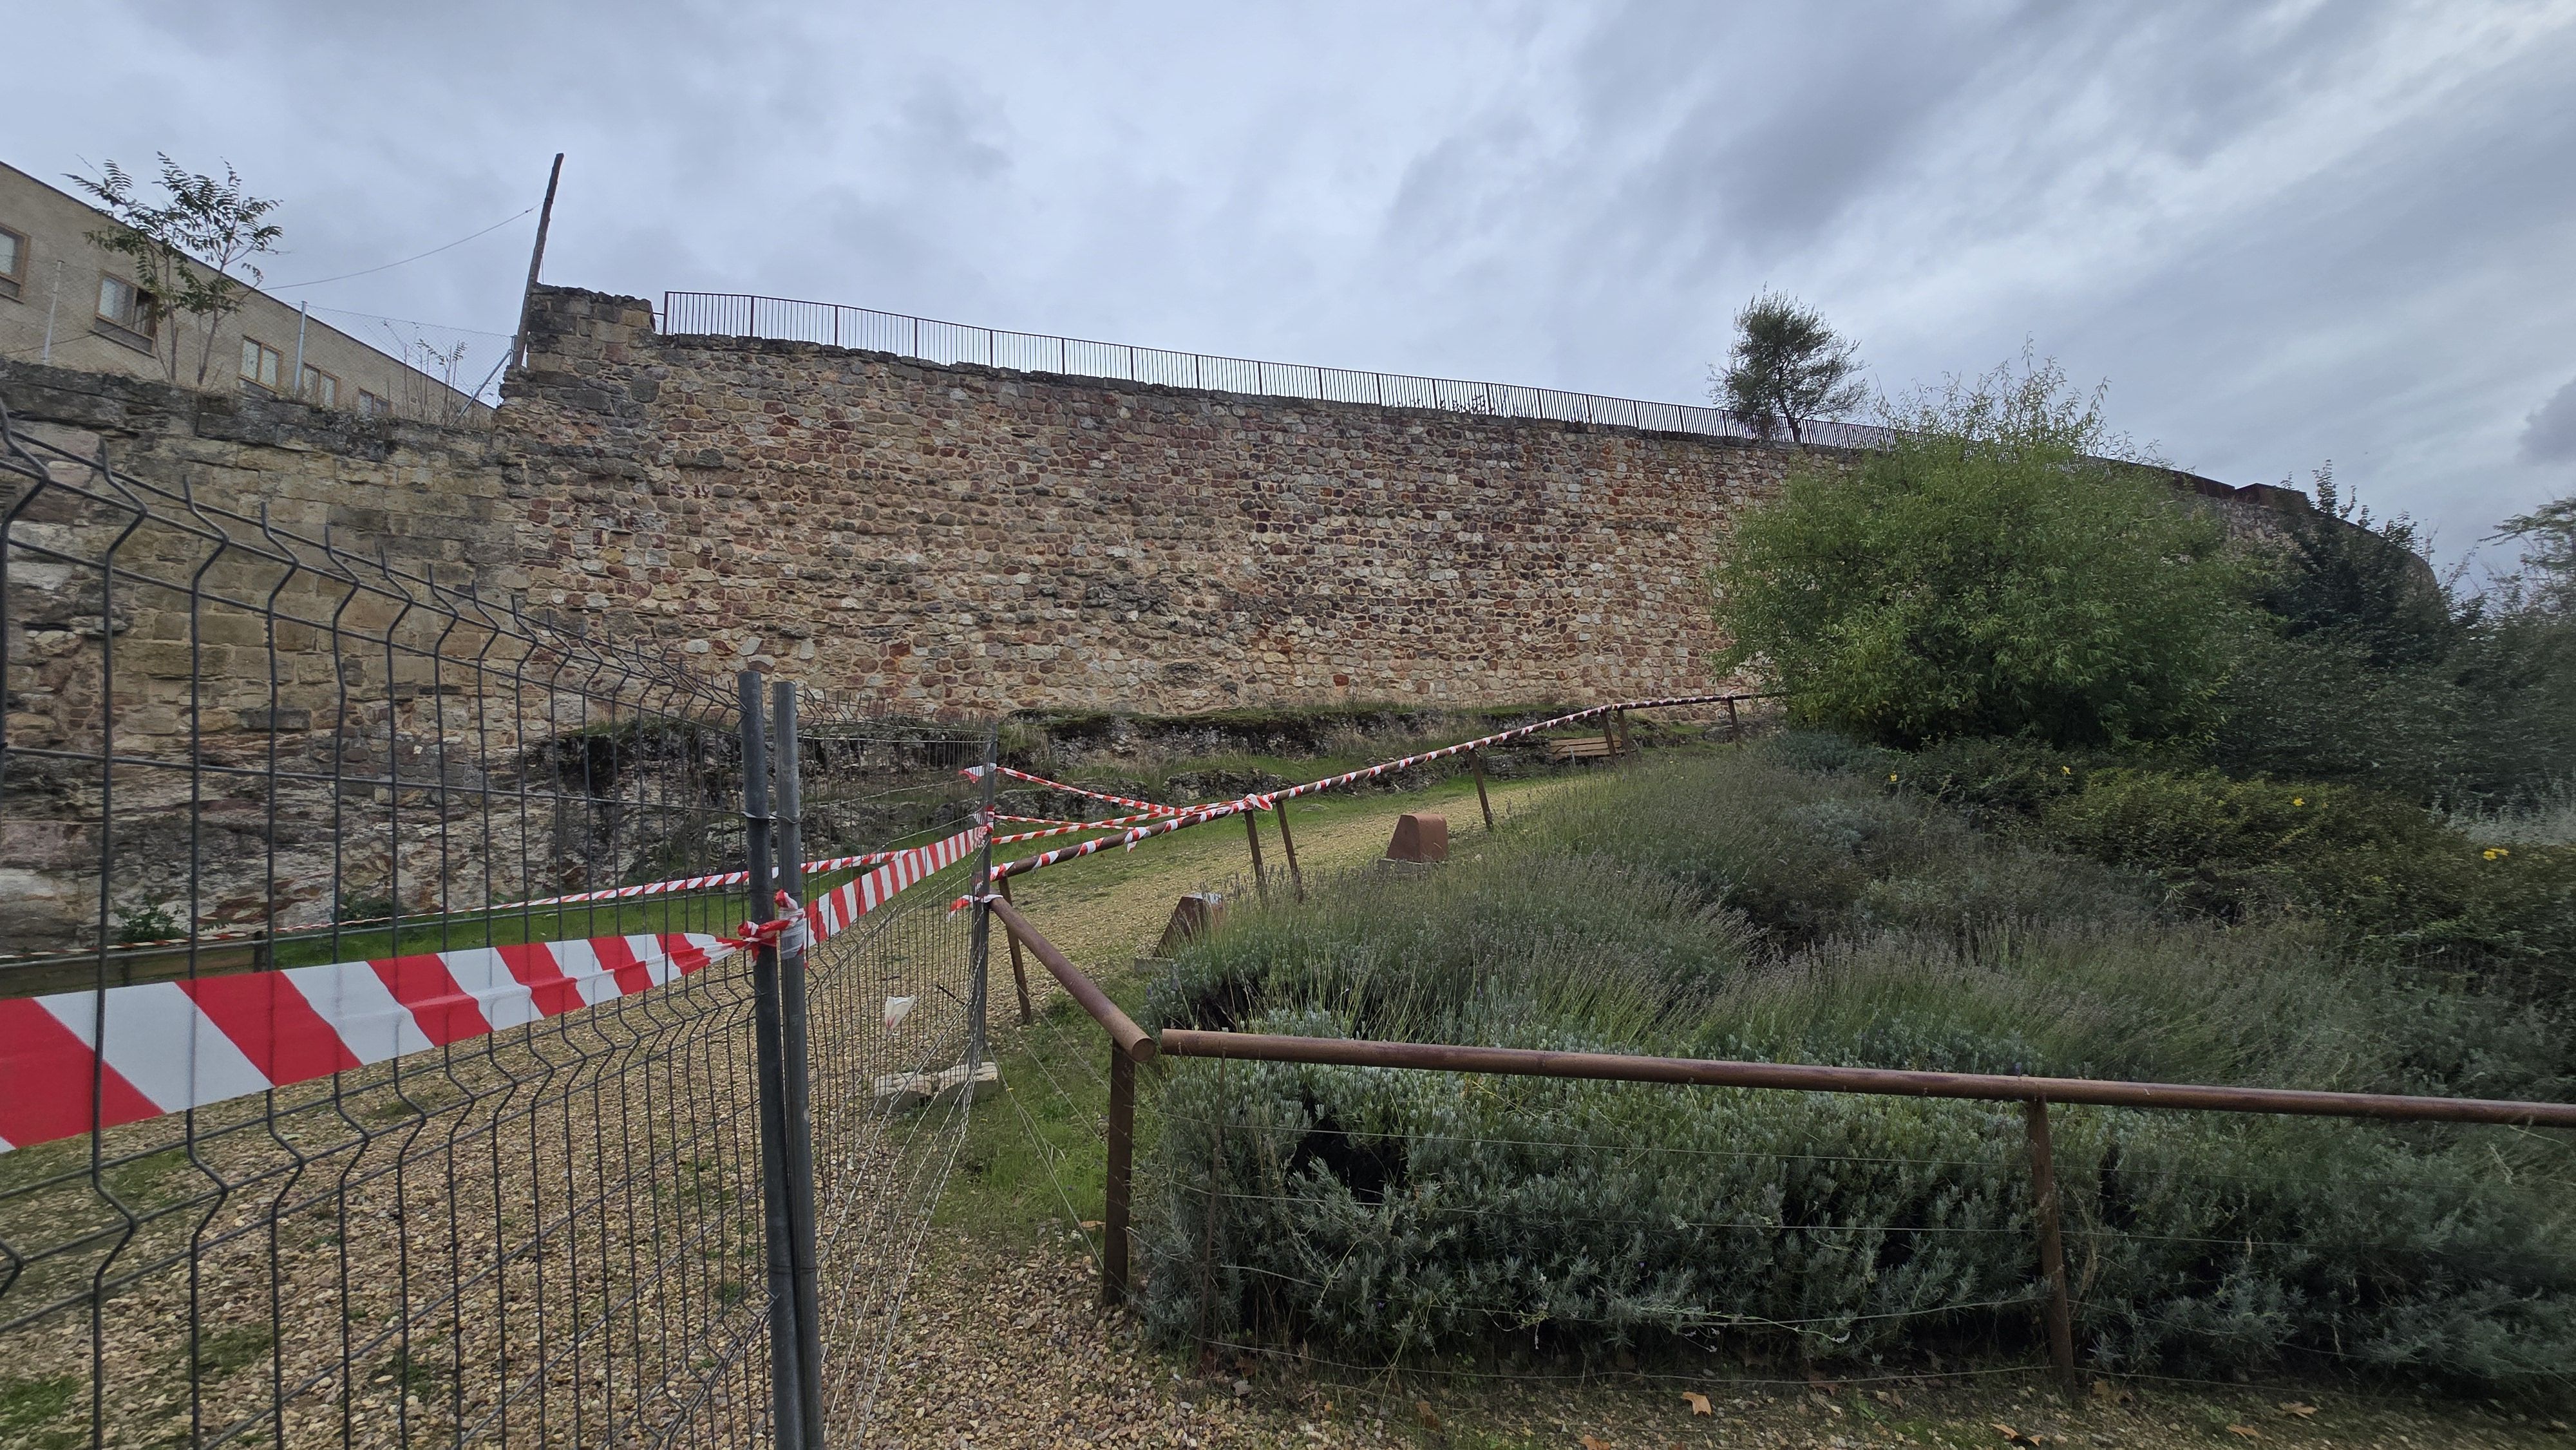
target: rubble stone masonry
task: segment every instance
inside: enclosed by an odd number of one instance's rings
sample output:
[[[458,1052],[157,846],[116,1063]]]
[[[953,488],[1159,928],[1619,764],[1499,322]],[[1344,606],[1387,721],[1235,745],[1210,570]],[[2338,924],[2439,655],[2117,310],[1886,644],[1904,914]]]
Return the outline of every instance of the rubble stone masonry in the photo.
[[[547,288],[531,325],[531,360],[502,415],[523,462],[510,475],[532,603],[607,615],[618,629],[647,628],[706,671],[756,666],[911,708],[1117,707],[1170,713],[1236,705],[1354,700],[1464,704],[1613,698],[1704,687],[1712,635],[1702,580],[1737,515],[1776,487],[1787,450],[1731,440],[1438,411],[1267,398],[957,366],[796,343],[657,335],[645,301]]]

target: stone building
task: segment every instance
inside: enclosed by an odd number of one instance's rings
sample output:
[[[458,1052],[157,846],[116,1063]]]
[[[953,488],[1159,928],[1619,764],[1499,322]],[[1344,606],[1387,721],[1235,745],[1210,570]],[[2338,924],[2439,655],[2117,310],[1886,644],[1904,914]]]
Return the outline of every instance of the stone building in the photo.
[[[89,235],[115,225],[106,213],[27,173],[0,163],[0,358],[196,386],[207,340],[199,319],[184,315],[154,319],[129,262],[89,241]],[[239,311],[220,319],[205,375],[204,388],[259,397],[296,399],[327,408],[450,423],[486,422],[492,410],[442,380],[336,328],[303,315],[292,305],[252,288]],[[174,329],[177,334],[178,376],[171,377],[168,359]]]

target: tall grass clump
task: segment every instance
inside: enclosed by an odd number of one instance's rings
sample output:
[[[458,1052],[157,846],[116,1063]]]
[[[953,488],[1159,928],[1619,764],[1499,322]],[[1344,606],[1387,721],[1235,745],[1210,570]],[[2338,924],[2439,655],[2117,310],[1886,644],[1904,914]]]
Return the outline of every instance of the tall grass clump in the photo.
[[[1462,836],[1457,860],[1426,876],[1360,876],[1324,887],[1308,905],[1250,912],[1178,957],[1147,1003],[1154,1022],[1287,1033],[1936,1069],[2566,1098],[2572,1088],[2560,1023],[2527,995],[2428,983],[2293,915],[2230,921],[2178,907],[2154,870],[2048,849],[2043,836],[1988,832],[1910,777],[1915,758],[1791,737],[1771,748],[1630,771],[1493,837]],[[2032,1345],[2038,1289],[2022,1118],[2017,1106],[1176,1059],[1165,1076],[1142,1221],[1148,1324],[1173,1342],[1286,1343],[1367,1358],[1585,1356],[1697,1346],[1825,1364]],[[2560,1138],[2501,1130],[2059,1108],[2055,1133],[2083,1355],[2096,1368],[2204,1373],[2293,1364],[2558,1398],[2576,1388],[2576,1156]],[[2029,816],[2081,795],[2071,760],[2052,785],[2028,771]]]

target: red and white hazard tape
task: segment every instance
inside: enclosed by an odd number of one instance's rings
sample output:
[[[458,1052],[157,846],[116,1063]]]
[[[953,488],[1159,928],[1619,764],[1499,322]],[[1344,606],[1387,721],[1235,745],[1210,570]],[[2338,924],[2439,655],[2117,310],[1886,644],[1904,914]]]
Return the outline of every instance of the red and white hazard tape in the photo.
[[[1096,791],[1004,766],[977,765],[965,768],[959,772],[971,779],[980,779],[984,771],[989,768],[1005,776],[1051,789],[1112,803],[1157,816],[1179,815],[1189,809]]]
[[[824,892],[803,909],[815,939],[825,939],[844,929],[897,894],[961,860],[984,845],[988,828],[978,825],[932,845],[895,852],[888,863],[831,891]]]
[[[747,869],[731,872],[675,879],[502,903],[459,914],[489,916],[530,909],[657,896],[738,886],[749,880]],[[807,861],[802,873],[809,876],[891,862],[905,853],[899,849]],[[121,949],[198,945],[268,935],[267,927],[208,931],[189,937],[121,944]],[[363,927],[395,922],[395,916],[343,918],[332,924],[340,928]],[[0,954],[0,961],[14,956],[40,954]],[[1031,819],[1005,816],[997,819]],[[434,914],[420,911],[414,917]]]
[[[467,949],[0,1000],[0,1152],[231,1099],[434,1048],[647,991],[732,954],[738,943],[778,936],[782,925],[748,926],[731,939],[698,932],[625,935]],[[814,939],[824,939],[982,846],[986,828],[976,826],[929,846],[873,855],[887,864],[805,905],[801,916]]]
[[[492,914],[523,909],[645,897],[741,885],[750,879],[747,869],[731,872],[617,887],[509,903],[484,909]],[[805,862],[804,873],[810,875],[885,863],[905,854],[901,851],[881,851]]]
[[[1063,835],[1120,828],[1141,821],[1168,819],[1160,813],[1146,813],[1085,822],[1066,822],[1038,830],[993,837],[993,844],[998,846]],[[996,815],[996,819],[1023,820],[1027,818]]]
[[[1093,854],[1114,845],[1130,849],[1146,839],[1249,811],[1271,810],[1276,803],[1354,783],[1417,765],[1620,711],[1714,703],[1730,698],[1724,693],[1609,703],[1565,715],[1272,792],[1250,794],[1232,801],[1182,809],[1162,808],[1163,819],[1131,828],[1118,837],[1106,837],[1060,848],[990,868],[987,883]],[[951,910],[968,903],[969,898],[960,897]]]

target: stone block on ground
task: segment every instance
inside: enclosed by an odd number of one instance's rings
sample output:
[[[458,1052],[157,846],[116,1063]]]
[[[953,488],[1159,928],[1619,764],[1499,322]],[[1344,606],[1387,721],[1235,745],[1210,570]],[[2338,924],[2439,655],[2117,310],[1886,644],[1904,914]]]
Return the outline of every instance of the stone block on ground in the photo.
[[[1152,955],[1158,957],[1169,957],[1190,941],[1214,931],[1223,924],[1226,908],[1223,896],[1215,893],[1192,893],[1180,897]]]
[[[1385,855],[1386,860],[1400,863],[1423,864],[1445,861],[1448,853],[1448,830],[1444,816],[1426,813],[1408,813],[1400,816]]]

